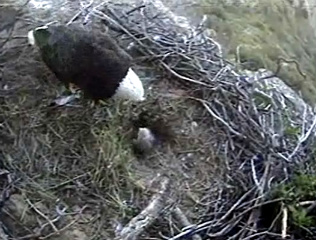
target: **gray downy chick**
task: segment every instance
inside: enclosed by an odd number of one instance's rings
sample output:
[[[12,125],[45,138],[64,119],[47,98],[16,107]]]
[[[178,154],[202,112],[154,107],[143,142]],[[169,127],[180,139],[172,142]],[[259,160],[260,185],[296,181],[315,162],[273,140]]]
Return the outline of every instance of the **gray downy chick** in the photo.
[[[158,140],[154,133],[148,128],[144,127],[140,128],[139,127],[137,138],[134,142],[134,146],[136,151],[143,154],[146,153],[148,153],[153,150],[154,147],[158,144]]]

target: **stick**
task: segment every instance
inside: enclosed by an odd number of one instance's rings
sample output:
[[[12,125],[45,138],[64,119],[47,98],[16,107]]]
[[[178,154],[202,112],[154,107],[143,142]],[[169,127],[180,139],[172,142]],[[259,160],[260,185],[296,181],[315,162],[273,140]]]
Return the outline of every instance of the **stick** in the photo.
[[[173,213],[174,213],[175,217],[182,226],[183,228],[186,227],[192,226],[192,225],[182,211],[179,207],[176,207]],[[193,240],[202,240],[202,239],[198,234],[194,234],[192,237]]]
[[[286,207],[284,207],[282,211],[283,212],[282,225],[282,239],[285,239],[287,234],[287,225],[288,215],[288,211]]]
[[[8,235],[6,234],[5,233],[3,229],[3,224],[4,223],[0,222],[0,239],[3,240],[7,240],[8,239]]]
[[[27,203],[33,208],[36,213],[37,213],[47,221],[51,226],[55,232],[58,232],[58,229],[50,219],[43,213],[37,208],[35,206],[29,199],[26,199]]]
[[[133,240],[137,238],[146,228],[154,222],[154,221],[160,214],[165,207],[166,197],[168,195],[170,188],[170,181],[167,177],[163,177],[160,181],[160,186],[157,192],[152,198],[148,205],[140,214],[135,217],[123,228],[118,237],[114,238],[117,240]]]

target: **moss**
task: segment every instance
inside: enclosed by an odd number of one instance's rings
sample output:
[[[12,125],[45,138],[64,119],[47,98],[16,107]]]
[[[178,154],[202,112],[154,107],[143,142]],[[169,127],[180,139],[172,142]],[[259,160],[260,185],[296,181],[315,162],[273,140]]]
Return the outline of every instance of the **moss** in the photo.
[[[300,207],[295,207],[292,205],[289,206],[290,213],[291,211],[292,218],[295,224],[300,227],[311,227],[315,224],[315,220],[314,217],[308,215],[307,211],[304,208]]]
[[[285,206],[288,208],[290,215],[291,220],[291,224],[299,228],[306,228],[311,227],[316,224],[316,215],[310,212],[303,206],[299,203],[306,201],[314,201],[316,193],[316,176],[309,174],[300,174],[302,173],[295,175],[292,181],[288,183],[280,185],[278,189],[274,193],[276,197],[280,197],[285,199],[284,202]]]
[[[300,174],[296,176],[295,176],[292,183],[290,183],[287,185],[285,185],[285,190],[290,193],[291,201],[300,200],[314,200],[316,191],[316,176],[314,175],[310,175]],[[295,191],[292,192],[293,188]]]

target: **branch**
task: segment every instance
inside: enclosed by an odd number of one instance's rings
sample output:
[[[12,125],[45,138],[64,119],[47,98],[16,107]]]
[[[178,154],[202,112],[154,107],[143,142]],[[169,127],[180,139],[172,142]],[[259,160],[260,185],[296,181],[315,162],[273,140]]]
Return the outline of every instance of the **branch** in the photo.
[[[182,226],[183,228],[188,227],[192,226],[192,225],[182,211],[179,207],[175,207],[177,208],[174,211],[174,213],[175,217]],[[193,240],[202,240],[202,239],[198,234],[194,234],[192,237]]]
[[[147,227],[153,223],[156,218],[160,215],[166,204],[167,195],[169,194],[170,186],[170,180],[166,177],[162,177],[159,182],[160,182],[160,186],[157,192],[152,198],[148,205],[140,214],[135,217],[126,225],[115,239],[118,240],[133,240],[137,238]]]
[[[9,239],[9,236],[6,234],[5,233],[3,229],[3,225],[1,221],[0,223],[0,239],[5,240]]]
[[[286,207],[283,207],[282,213],[283,211],[282,226],[282,239],[285,239],[287,235],[287,227],[288,215],[288,211]]]

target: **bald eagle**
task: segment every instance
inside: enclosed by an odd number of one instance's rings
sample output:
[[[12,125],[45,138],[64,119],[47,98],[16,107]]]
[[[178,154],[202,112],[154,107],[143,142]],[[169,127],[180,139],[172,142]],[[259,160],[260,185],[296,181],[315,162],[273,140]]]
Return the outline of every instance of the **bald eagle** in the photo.
[[[112,98],[118,98],[126,100],[141,101],[145,101],[143,84],[138,76],[131,67],[132,61],[131,57],[108,35],[94,32],[75,25],[45,25],[47,26],[38,27],[28,32],[28,38],[29,44],[35,47],[39,50],[42,59],[45,64],[66,87],[83,91],[84,96],[97,102],[101,100]]]

